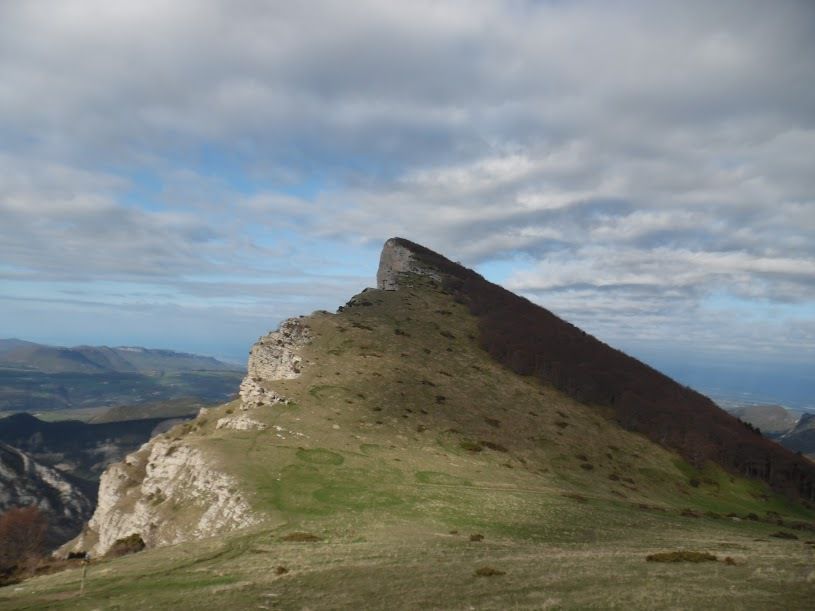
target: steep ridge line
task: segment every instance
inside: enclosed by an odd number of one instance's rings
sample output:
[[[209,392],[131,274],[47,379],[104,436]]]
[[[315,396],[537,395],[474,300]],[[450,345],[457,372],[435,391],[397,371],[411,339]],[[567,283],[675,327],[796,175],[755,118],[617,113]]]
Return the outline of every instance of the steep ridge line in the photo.
[[[464,267],[427,248],[403,238],[391,238],[384,246],[377,278],[380,289],[394,290],[413,273],[428,275],[441,280],[442,286],[479,318],[480,344],[494,359],[520,375],[532,376],[555,387],[581,402],[612,408],[620,425],[629,430],[644,434],[654,442],[677,451],[693,465],[700,466],[710,460],[733,472],[765,481],[775,489],[808,500],[815,500],[815,464],[752,431],[736,418],[718,407],[707,397],[678,383],[647,365],[609,346],[547,310],[485,279],[474,271]]]

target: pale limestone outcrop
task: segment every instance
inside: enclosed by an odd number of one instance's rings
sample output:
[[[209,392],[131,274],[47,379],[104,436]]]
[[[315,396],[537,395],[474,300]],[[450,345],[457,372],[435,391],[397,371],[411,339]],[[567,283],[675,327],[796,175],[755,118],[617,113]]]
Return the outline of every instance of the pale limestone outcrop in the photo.
[[[240,386],[239,392],[241,399],[241,409],[246,410],[251,409],[265,405],[272,405],[282,403],[287,403],[290,401],[273,390],[264,388],[261,384],[259,378],[256,380],[246,376]]]
[[[239,390],[242,401],[242,410],[250,409],[265,405],[288,402],[288,400],[274,391],[263,386],[261,382],[295,378],[299,376],[303,365],[300,349],[311,341],[311,332],[302,317],[288,319],[282,322],[277,330],[269,333],[258,340],[251,349],[247,368],[247,375],[242,382]]]
[[[309,328],[304,322],[304,317],[288,319],[282,322],[277,330],[264,336],[252,347],[248,364],[248,377],[266,380],[293,379],[299,376],[302,364],[302,359],[297,350],[311,341],[311,334]]]
[[[138,533],[149,547],[167,545],[214,535],[253,525],[261,521],[240,494],[237,481],[213,466],[200,450],[183,442],[162,436],[150,441],[122,462],[110,466],[102,475],[96,511],[82,534],[62,548],[61,553],[66,554],[70,551],[87,551],[97,557],[105,554],[117,540]]]
[[[264,430],[268,428],[266,424],[242,414],[224,417],[219,419],[216,424],[216,429],[229,429],[242,431],[251,430]]]
[[[377,273],[377,288],[383,290],[399,290],[400,275],[410,273],[428,276],[437,280],[441,279],[439,273],[423,264],[408,247],[395,238],[391,238],[385,242],[380,257],[380,261]]]
[[[203,452],[181,439],[171,440],[168,434],[153,439],[122,462],[111,465],[101,477],[97,509],[83,533],[63,548],[62,552],[85,550],[96,556],[106,553],[118,539],[138,533],[149,547],[172,544],[225,532],[252,525],[260,520],[240,494],[238,482],[209,462]],[[311,341],[310,331],[302,317],[285,320],[277,330],[264,336],[252,347],[248,364],[248,373],[240,386],[241,412],[217,419],[216,430],[266,430],[266,424],[248,415],[247,411],[264,406],[289,402],[286,398],[264,385],[268,381],[294,378],[300,375],[304,361],[298,350]],[[205,420],[211,410],[202,407],[198,415],[199,420]],[[275,427],[275,435],[283,439],[283,429]],[[303,435],[285,431],[294,436]]]

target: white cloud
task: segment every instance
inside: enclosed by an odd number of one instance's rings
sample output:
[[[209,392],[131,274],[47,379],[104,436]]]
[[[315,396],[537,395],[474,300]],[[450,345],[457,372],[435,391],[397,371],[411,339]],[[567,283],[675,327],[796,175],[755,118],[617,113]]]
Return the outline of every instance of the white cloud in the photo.
[[[277,285],[280,300],[337,298],[339,284],[320,296],[284,281],[320,266],[343,276],[342,287],[359,283],[361,254],[390,235],[404,235],[472,265],[522,255],[507,284],[563,306],[563,312],[649,338],[668,319],[707,346],[722,341],[714,320],[706,331],[692,319],[713,292],[762,303],[815,305],[815,161],[815,8],[808,2],[503,2],[348,2],[272,3],[256,1],[115,2],[98,0],[0,2],[0,253],[6,277],[45,283],[68,278],[154,284],[178,295],[238,293],[266,300],[263,279]],[[340,243],[350,248],[338,272],[324,252]],[[782,320],[788,331],[815,316]],[[581,303],[598,304],[594,316]],[[795,337],[773,329],[774,338]]]

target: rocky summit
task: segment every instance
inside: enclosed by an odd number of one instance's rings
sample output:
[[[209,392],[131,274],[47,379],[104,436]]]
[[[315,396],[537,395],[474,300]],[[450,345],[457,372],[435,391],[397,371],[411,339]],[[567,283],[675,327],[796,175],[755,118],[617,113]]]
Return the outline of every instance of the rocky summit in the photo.
[[[540,308],[418,244],[395,237],[384,244],[375,288],[364,289],[333,314],[323,311],[287,320],[253,345],[239,399],[208,410],[156,437],[103,474],[96,510],[86,529],[61,551],[87,551],[103,565],[80,605],[220,607],[358,608],[376,606],[393,608],[708,607],[796,608],[809,601],[813,579],[807,540],[813,538],[812,463],[768,441],[706,399]],[[75,572],[36,579],[9,599],[9,604],[50,605],[75,585]],[[124,542],[138,539],[148,548],[122,561],[102,559]],[[660,564],[660,558],[705,559],[716,567]]]

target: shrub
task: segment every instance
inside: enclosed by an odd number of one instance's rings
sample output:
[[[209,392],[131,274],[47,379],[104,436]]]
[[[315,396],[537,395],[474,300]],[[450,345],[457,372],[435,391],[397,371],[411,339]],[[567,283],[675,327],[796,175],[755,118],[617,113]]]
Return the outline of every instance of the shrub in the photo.
[[[145,543],[139,533],[134,533],[126,537],[121,538],[115,541],[113,545],[107,553],[105,557],[118,557],[141,551],[146,547]]]
[[[506,574],[505,572],[494,568],[489,566],[483,566],[476,569],[475,574],[476,576],[483,577],[501,576]]]
[[[293,542],[315,542],[322,541],[322,538],[318,536],[311,533],[301,532],[292,532],[282,537],[282,541]]]
[[[479,452],[483,451],[483,447],[480,443],[468,440],[462,440],[459,445],[463,449],[472,452]]]
[[[778,531],[769,535],[771,537],[782,539],[794,540],[798,540],[798,536],[792,533],[783,531]]]
[[[650,562],[676,563],[677,562],[689,562],[698,563],[718,560],[716,556],[707,552],[685,551],[676,551],[672,552],[666,552],[647,555],[646,560]]]

